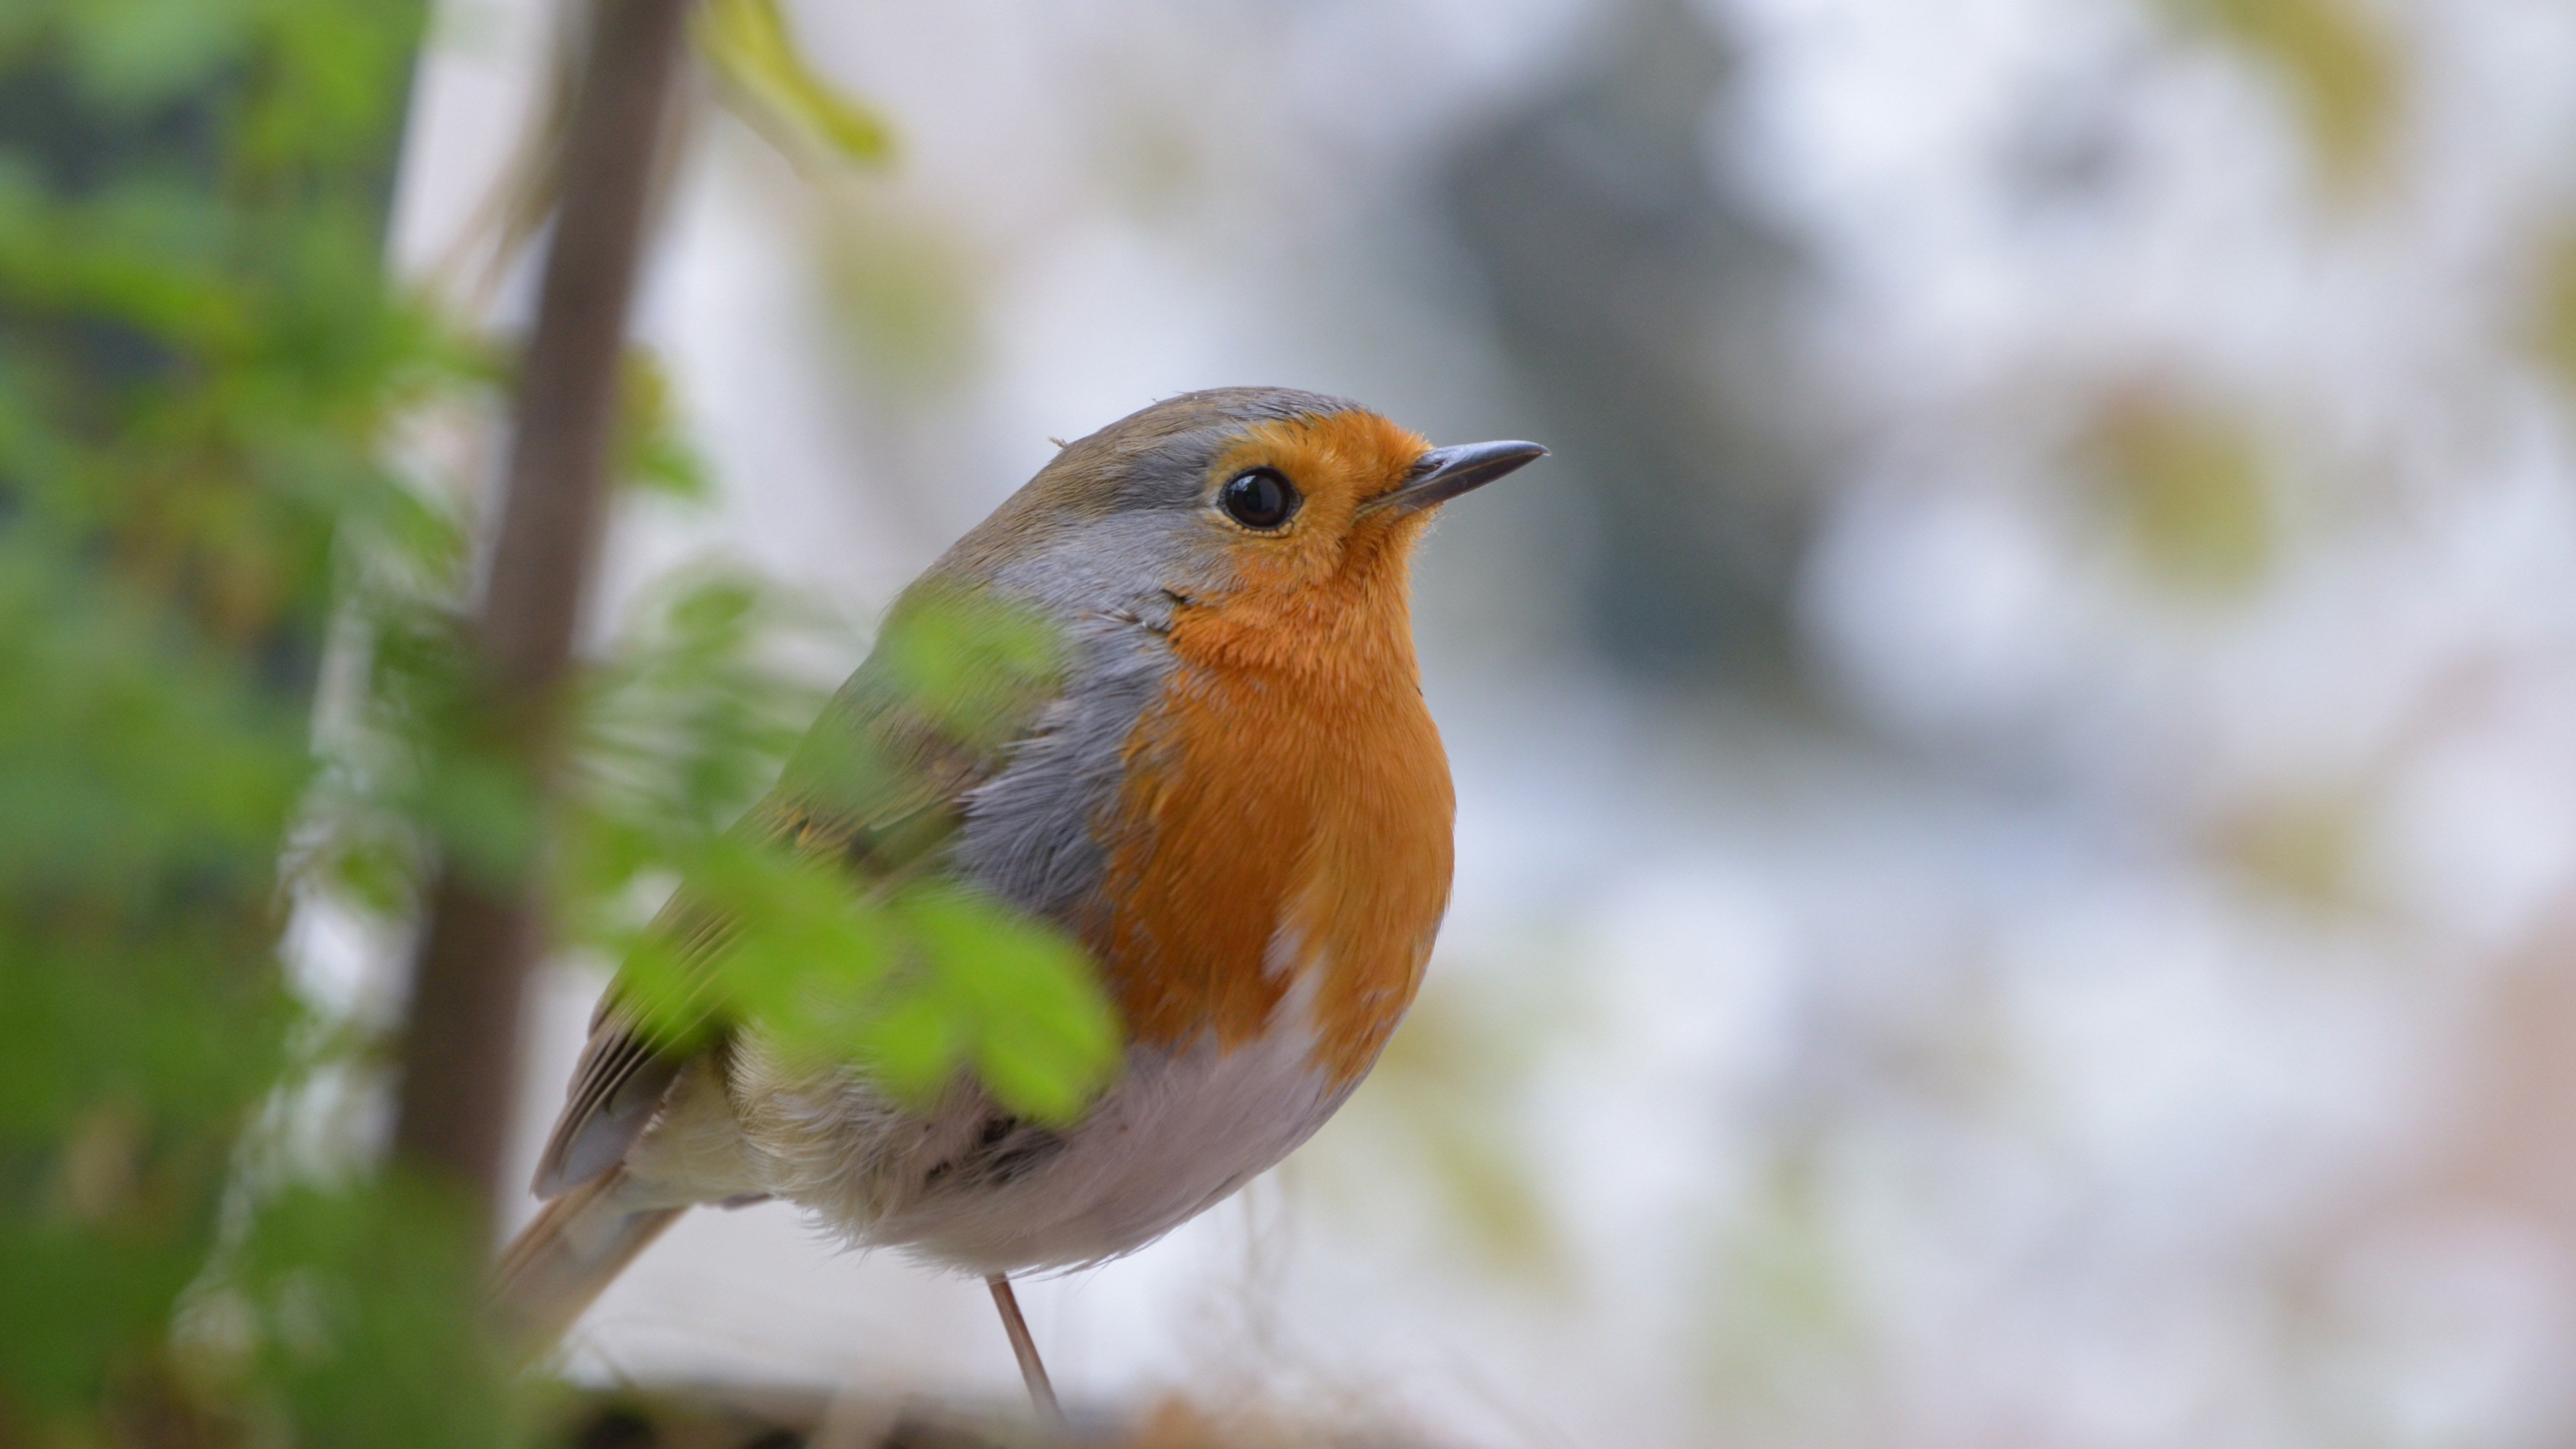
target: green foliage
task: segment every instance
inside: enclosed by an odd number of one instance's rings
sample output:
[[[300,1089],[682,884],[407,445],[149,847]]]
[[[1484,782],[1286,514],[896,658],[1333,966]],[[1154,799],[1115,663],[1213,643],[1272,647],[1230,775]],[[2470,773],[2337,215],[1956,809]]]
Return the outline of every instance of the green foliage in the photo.
[[[1074,1118],[1117,1066],[1118,1030],[1084,951],[1060,930],[954,884],[911,875],[951,824],[944,767],[1003,750],[1061,678],[1064,651],[1056,632],[1029,612],[971,593],[915,599],[890,617],[864,683],[876,730],[850,727],[849,705],[835,704],[781,789],[839,799],[859,815],[878,802],[926,802],[925,855],[872,875],[817,841],[780,839],[735,821],[768,780],[817,702],[745,663],[776,603],[742,581],[713,576],[684,588],[603,674],[584,757],[592,777],[566,833],[575,865],[565,905],[586,939],[626,967],[625,996],[673,1044],[686,1044],[714,1025],[746,1025],[790,1066],[811,1070],[856,1064],[900,1096],[927,1101],[970,1069],[1004,1106],[1037,1120]],[[658,872],[684,881],[682,904],[646,919],[635,906]],[[924,756],[886,749],[886,735],[938,744]]]
[[[2260,438],[2246,421],[2228,412],[2144,390],[2118,395],[2105,406],[2084,443],[2084,461],[2095,476],[2126,544],[2151,576],[2179,591],[2217,597],[2237,595],[2259,583],[2273,565],[2279,527]]]
[[[387,1183],[330,1189],[299,1184],[263,1205],[247,1238],[223,1256],[183,1307],[175,1335],[194,1388],[252,1426],[289,1429],[293,1442],[356,1446],[397,1445],[442,1449],[494,1444],[525,1415],[508,1393],[508,1364],[477,1325],[478,1296],[457,1289],[482,1277],[481,1246],[457,1228],[467,1218],[451,1203],[398,1179]]]
[[[880,115],[814,71],[797,48],[776,0],[708,0],[700,8],[696,30],[699,48],[720,82],[722,94],[734,109],[792,157],[802,160],[826,159],[846,163],[883,164],[894,157],[893,132]]]
[[[956,1058],[971,1064],[998,1101],[1030,1117],[1057,1123],[1073,1121],[1115,1068],[1119,1034],[1116,1019],[1094,985],[1089,963],[1080,947],[1059,931],[978,893],[926,885],[898,896],[896,907],[927,967],[892,1001],[865,1040],[882,1073],[898,1087],[924,1093],[953,1072]]]
[[[620,381],[619,446],[622,475],[631,483],[686,501],[703,501],[712,494],[711,481],[700,459],[679,432],[673,386],[656,356],[643,346],[630,346],[624,356]]]
[[[803,1054],[878,1071],[911,1094],[978,1072],[1002,1100],[1040,1117],[1075,1112],[1116,1057],[1112,1021],[1073,943],[991,902],[920,883],[872,884],[745,837],[732,823],[767,787],[821,701],[764,652],[794,614],[746,580],[698,576],[669,587],[570,701],[569,797],[546,806],[473,704],[466,622],[473,518],[450,501],[471,491],[393,467],[400,431],[423,415],[490,419],[505,366],[385,284],[380,234],[421,8],[407,0],[33,0],[0,15],[0,505],[0,1443],[501,1444],[523,1433],[516,1391],[475,1330],[482,1273],[458,1212],[366,1162],[362,1143],[300,1141],[316,1108],[346,1123],[381,1089],[382,1022],[346,1021],[296,991],[277,944],[298,900],[408,922],[436,860],[514,880],[541,871],[568,936],[655,965],[652,900],[678,882],[733,923],[739,950],[723,1005]],[[1059,662],[1050,636],[931,614],[888,658],[898,706],[971,750],[994,749]],[[845,154],[882,154],[883,136],[795,65],[773,10],[727,2],[709,20],[735,80],[753,74]],[[634,482],[688,498],[705,490],[661,372],[640,352],[628,365],[619,464]]]
[[[2366,7],[2344,0],[2165,0],[2166,7],[2185,23],[2216,35],[2271,69],[2288,88],[2327,180],[2345,189],[2374,175],[2384,161],[2398,121],[2403,77],[2399,52]]]
[[[1008,741],[1027,721],[1028,711],[1053,691],[1065,668],[1064,647],[1055,630],[1036,614],[980,592],[932,594],[912,600],[892,618],[878,648],[892,683],[932,726],[968,750],[986,752]]]
[[[450,363],[425,319],[387,293],[379,268],[381,199],[419,15],[415,5],[301,0],[192,4],[15,5],[0,32],[0,98],[12,143],[0,156],[0,963],[0,1441],[102,1442],[234,1438],[254,1400],[279,1442],[325,1442],[327,1410],[295,1381],[262,1372],[230,1384],[207,1378],[172,1330],[177,1303],[206,1274],[227,1231],[268,1242],[282,1230],[240,1190],[236,1144],[299,1063],[309,1017],[278,971],[279,851],[312,775],[309,698],[333,599],[342,521],[396,510],[381,447],[386,422],[443,379]],[[379,1412],[402,1420],[477,1400],[471,1381],[410,1393],[395,1378]]]

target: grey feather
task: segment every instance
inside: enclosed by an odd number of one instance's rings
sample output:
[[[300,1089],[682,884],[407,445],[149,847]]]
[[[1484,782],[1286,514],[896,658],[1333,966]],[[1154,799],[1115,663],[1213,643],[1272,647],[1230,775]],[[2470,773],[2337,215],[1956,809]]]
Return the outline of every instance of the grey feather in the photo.
[[[946,868],[1080,934],[1108,859],[1099,832],[1121,789],[1125,742],[1175,666],[1166,638],[1176,606],[1194,593],[1224,588],[1222,551],[1203,547],[1213,464],[1244,424],[1353,410],[1348,400],[1277,388],[1232,388],[1169,398],[1073,443],[927,571],[906,598],[964,585],[1033,604],[1064,630],[1076,653],[1065,690],[1035,707],[1018,737],[998,752],[964,752],[922,726],[887,667],[874,653],[847,681],[790,759],[778,789],[741,828],[787,834],[803,849],[810,826],[862,878],[926,867]],[[708,991],[701,1020],[648,1034],[613,984],[601,1007],[534,1179],[538,1196],[554,1197],[604,1178],[651,1126],[686,1062],[725,1039]],[[718,971],[731,928],[692,905],[685,888],[654,928],[680,940],[694,972]]]

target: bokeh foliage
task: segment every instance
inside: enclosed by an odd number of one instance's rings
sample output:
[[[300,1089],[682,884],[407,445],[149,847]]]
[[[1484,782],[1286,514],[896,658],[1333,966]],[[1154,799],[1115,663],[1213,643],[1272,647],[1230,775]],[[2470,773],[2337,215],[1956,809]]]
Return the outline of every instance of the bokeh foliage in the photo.
[[[2345,0],[2164,0],[2164,7],[2189,27],[2214,35],[2260,61],[2278,77],[2296,107],[2324,179],[2337,188],[2351,188],[2383,169],[2399,116],[2403,74],[2395,44],[2368,7]]]
[[[2095,481],[2135,559],[2149,578],[2180,591],[2221,599],[2237,597],[2261,582],[2273,561],[2279,527],[2260,439],[2250,423],[2217,407],[2145,387],[2116,394],[2091,419],[2077,460]]]
[[[383,1028],[301,995],[280,944],[293,911],[319,902],[402,929],[436,860],[502,874],[543,871],[563,933],[608,950],[634,946],[658,894],[687,876],[772,956],[758,906],[782,891],[882,929],[842,979],[909,984],[882,1020],[832,1018],[835,957],[801,960],[807,992],[732,1005],[776,1015],[780,1034],[876,1064],[919,1093],[976,1070],[999,1096],[1043,1116],[1070,1113],[1106,1075],[1116,1040],[1087,964],[1064,938],[984,900],[921,889],[887,904],[777,855],[721,856],[735,816],[768,786],[821,696],[769,664],[764,645],[791,613],[754,582],[705,574],[667,588],[581,686],[566,797],[549,808],[469,718],[472,488],[398,464],[420,418],[496,418],[507,362],[385,280],[386,204],[423,12],[412,0],[34,0],[0,9],[0,1443],[499,1444],[525,1432],[507,1369],[476,1331],[481,1251],[443,1190],[377,1168],[367,1126],[385,1089]],[[622,472],[665,496],[704,492],[662,373],[640,354],[626,377]],[[324,1144],[295,1140],[332,1096],[356,1130]],[[943,660],[935,640],[915,683],[937,697]],[[794,69],[782,31],[753,60]]]
[[[796,43],[777,0],[707,0],[700,9],[694,38],[732,108],[795,160],[808,166],[842,164],[883,165],[896,154],[892,126],[877,112],[815,72]]]
[[[357,1184],[254,1199],[235,1172],[244,1132],[295,1068],[311,1023],[280,972],[275,947],[287,901],[277,859],[312,774],[309,702],[336,589],[344,523],[398,533],[416,506],[380,460],[387,422],[457,370],[433,326],[382,283],[383,201],[421,15],[416,4],[263,0],[233,4],[13,5],[0,27],[0,454],[0,1348],[0,1442],[190,1442],[272,1436],[287,1442],[491,1443],[502,1432],[495,1378],[467,1339],[435,1329],[470,1309],[458,1263],[431,1234],[403,1233],[407,1257],[353,1246],[398,1222],[389,1197]],[[409,1375],[380,1347],[388,1339],[464,1361]],[[228,1331],[178,1334],[180,1305],[193,1300]],[[239,1288],[213,1288],[219,1258]]]
[[[787,756],[817,704],[753,663],[763,613],[778,606],[746,583],[719,575],[689,584],[595,680],[581,760],[586,777],[563,831],[574,933],[624,964],[620,999],[652,1036],[686,1051],[710,1028],[747,1023],[786,1064],[815,1069],[856,1061],[899,1097],[933,1099],[966,1066],[1005,1107],[1042,1121],[1069,1121],[1104,1083],[1116,1061],[1117,1025],[1078,945],[1061,931],[927,870],[954,821],[951,772],[996,764],[1057,686],[1068,663],[1060,633],[1032,614],[971,593],[914,596],[889,614],[870,663]],[[782,836],[779,811],[743,807],[787,757],[777,801],[808,828]],[[660,872],[687,883],[658,916],[637,913],[638,887]],[[852,871],[849,847],[864,830],[884,862]],[[935,740],[929,761],[889,745]]]

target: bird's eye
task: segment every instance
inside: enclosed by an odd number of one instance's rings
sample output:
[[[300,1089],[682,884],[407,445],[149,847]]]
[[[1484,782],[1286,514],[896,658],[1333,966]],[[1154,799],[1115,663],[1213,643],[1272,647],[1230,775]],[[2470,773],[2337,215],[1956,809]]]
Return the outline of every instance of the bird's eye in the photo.
[[[1261,467],[1248,470],[1231,478],[1220,491],[1219,502],[1229,516],[1246,527],[1261,530],[1273,530],[1283,526],[1296,511],[1302,500],[1299,492],[1283,474],[1273,468]]]

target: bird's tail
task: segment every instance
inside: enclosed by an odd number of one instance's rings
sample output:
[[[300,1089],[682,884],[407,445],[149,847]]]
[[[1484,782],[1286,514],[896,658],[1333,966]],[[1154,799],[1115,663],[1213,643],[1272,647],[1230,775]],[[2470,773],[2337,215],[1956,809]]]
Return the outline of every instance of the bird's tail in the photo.
[[[512,1341],[536,1352],[552,1345],[628,1263],[685,1211],[685,1207],[625,1208],[617,1205],[615,1189],[624,1181],[623,1171],[613,1170],[548,1202],[503,1252],[496,1268],[493,1292],[494,1315]]]

